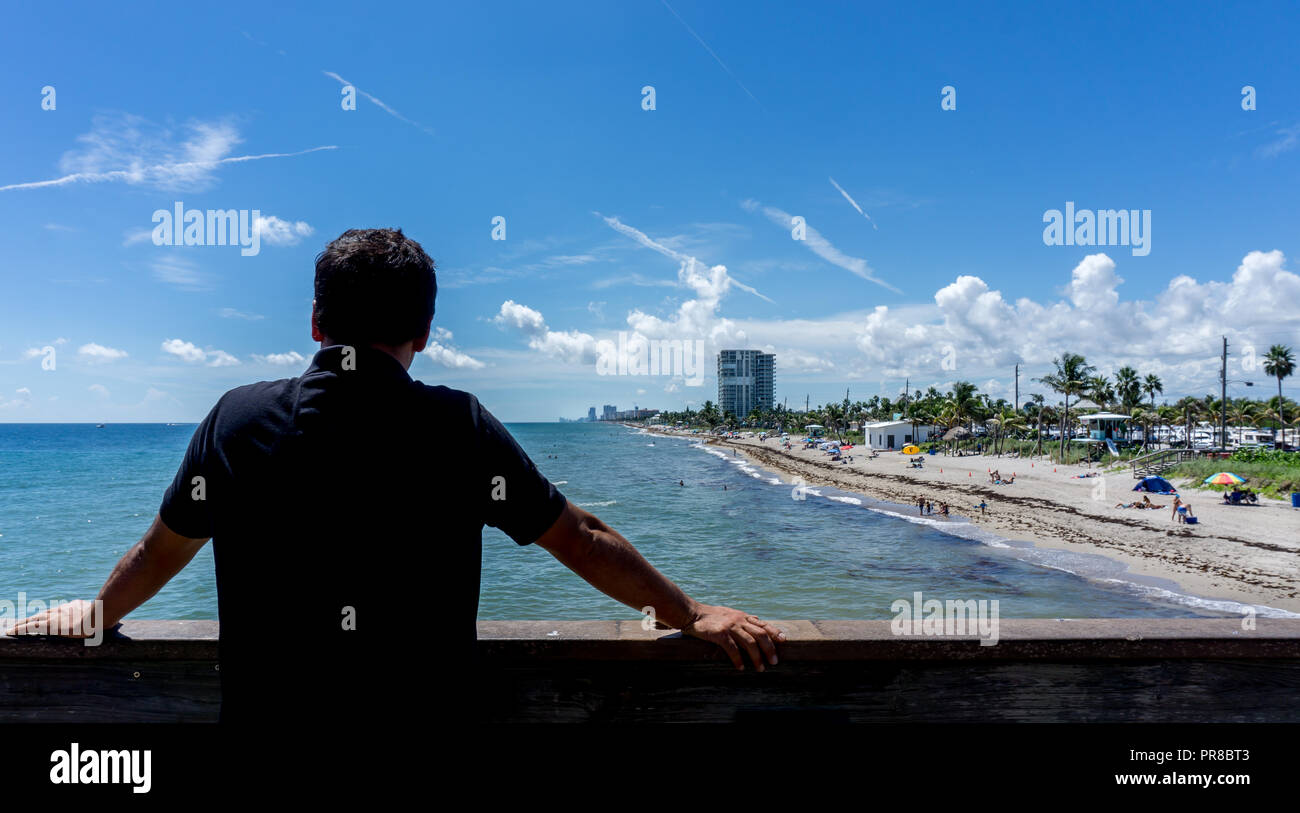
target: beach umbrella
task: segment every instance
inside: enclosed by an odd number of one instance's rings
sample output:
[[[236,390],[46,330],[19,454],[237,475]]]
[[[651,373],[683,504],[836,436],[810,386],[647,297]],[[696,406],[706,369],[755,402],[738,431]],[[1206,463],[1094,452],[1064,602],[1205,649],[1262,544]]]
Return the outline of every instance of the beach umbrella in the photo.
[[[907,445],[901,450],[903,454],[907,454],[910,455],[919,453],[920,451],[919,447],[915,445]]]
[[[1237,485],[1244,484],[1247,480],[1231,472],[1219,472],[1205,479],[1203,484],[1230,485]]]
[[[942,439],[946,441],[964,439],[971,436],[971,434],[969,430],[962,426],[957,426],[945,433]]]

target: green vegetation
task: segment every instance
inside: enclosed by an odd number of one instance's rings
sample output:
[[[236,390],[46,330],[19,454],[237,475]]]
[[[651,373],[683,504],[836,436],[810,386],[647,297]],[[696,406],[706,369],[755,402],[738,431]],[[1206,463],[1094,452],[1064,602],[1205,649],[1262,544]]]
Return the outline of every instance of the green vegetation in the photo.
[[[660,413],[660,420],[667,425],[679,423],[704,430],[720,427],[798,433],[810,422],[824,426],[828,437],[863,443],[862,431],[849,431],[850,424],[892,420],[899,416],[913,424],[913,438],[924,425],[933,439],[960,426],[972,434],[966,439],[941,445],[944,449],[971,451],[977,446],[990,453],[1043,457],[1059,463],[1077,463],[1089,458],[1112,466],[1152,450],[1145,445],[1124,447],[1116,457],[1098,445],[1069,442],[1068,433],[1091,408],[1079,409],[1079,399],[1088,398],[1101,409],[1126,415],[1130,426],[1141,429],[1145,438],[1160,430],[1180,427],[1188,438],[1197,424],[1207,422],[1217,425],[1226,412],[1230,436],[1235,427],[1239,443],[1245,427],[1277,429],[1300,426],[1300,406],[1282,395],[1282,381],[1295,372],[1295,356],[1289,347],[1275,345],[1261,358],[1264,372],[1277,380],[1277,396],[1265,399],[1229,398],[1225,406],[1217,396],[1187,397],[1157,405],[1155,398],[1165,390],[1158,375],[1123,366],[1111,378],[1101,374],[1080,355],[1066,352],[1053,361],[1053,372],[1036,380],[1063,399],[1053,406],[1042,393],[1029,393],[1018,410],[1005,399],[984,394],[970,381],[955,381],[946,393],[934,388],[912,390],[897,399],[876,395],[867,400],[851,401],[847,391],[842,401],[815,406],[807,411],[790,410],[780,403],[771,409],[755,409],[745,417],[722,413],[710,399],[699,409]]]
[[[1280,499],[1289,499],[1290,493],[1300,491],[1300,454],[1272,450],[1250,449],[1237,450],[1229,459],[1199,459],[1182,464],[1171,471],[1169,476],[1189,479],[1194,487],[1219,492],[1227,491],[1230,487],[1203,484],[1204,479],[1220,471],[1230,471],[1246,479],[1246,486],[1263,495]]]

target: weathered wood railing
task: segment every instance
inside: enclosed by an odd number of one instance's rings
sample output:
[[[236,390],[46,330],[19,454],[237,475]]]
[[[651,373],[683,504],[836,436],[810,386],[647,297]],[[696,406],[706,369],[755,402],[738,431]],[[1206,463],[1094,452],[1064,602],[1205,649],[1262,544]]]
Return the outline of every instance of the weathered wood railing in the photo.
[[[1132,459],[1130,463],[1134,478],[1138,479],[1151,475],[1160,475],[1182,462],[1195,458],[1197,454],[1195,450],[1189,449],[1167,449],[1149,453]]]
[[[480,621],[479,644],[489,705],[480,711],[488,722],[548,721],[1031,721],[1300,722],[1300,619],[1259,619],[1251,630],[1235,619],[1146,619],[1002,620],[997,645],[984,647],[972,636],[897,636],[888,621],[777,621],[790,638],[780,649],[781,664],[763,673],[735,671],[711,645],[670,631],[642,630],[638,621]],[[208,721],[216,719],[219,702],[215,622],[127,621],[121,632],[129,638],[87,648],[74,641],[0,638],[0,721]]]

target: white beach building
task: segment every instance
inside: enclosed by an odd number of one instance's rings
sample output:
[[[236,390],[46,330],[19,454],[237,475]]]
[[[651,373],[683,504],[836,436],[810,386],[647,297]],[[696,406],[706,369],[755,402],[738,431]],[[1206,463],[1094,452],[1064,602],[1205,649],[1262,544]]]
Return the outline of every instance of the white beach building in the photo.
[[[910,421],[901,420],[866,423],[863,427],[867,446],[872,449],[885,450],[900,449],[908,444],[926,442],[930,436],[930,427],[926,424],[919,424],[914,427]]]

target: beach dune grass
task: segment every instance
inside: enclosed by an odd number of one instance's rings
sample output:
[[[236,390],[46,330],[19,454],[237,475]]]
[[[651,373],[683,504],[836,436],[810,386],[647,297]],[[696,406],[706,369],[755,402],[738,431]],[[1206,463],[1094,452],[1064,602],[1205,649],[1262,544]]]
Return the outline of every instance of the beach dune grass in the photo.
[[[1297,458],[1293,463],[1269,460],[1249,461],[1236,459],[1222,460],[1200,459],[1186,462],[1171,470],[1169,477],[1189,480],[1192,487],[1220,492],[1230,488],[1222,485],[1204,485],[1203,480],[1220,471],[1231,471],[1248,480],[1245,486],[1264,496],[1280,499],[1289,499],[1289,495],[1300,490],[1300,455],[1290,455]]]

